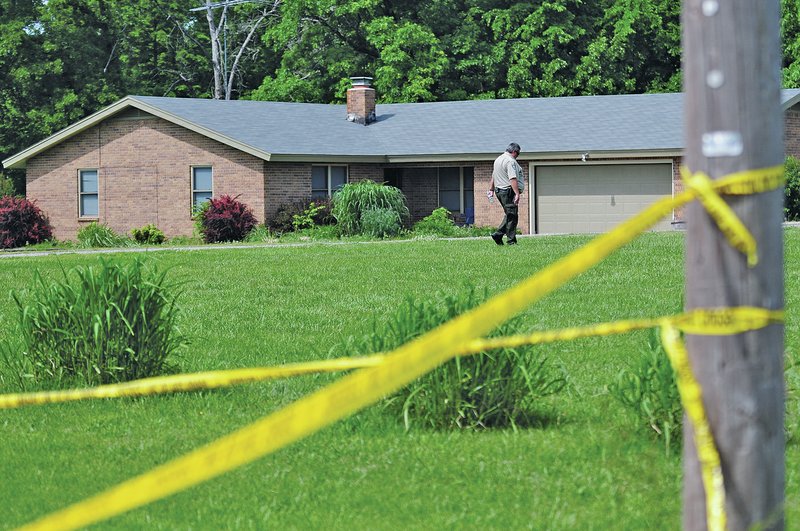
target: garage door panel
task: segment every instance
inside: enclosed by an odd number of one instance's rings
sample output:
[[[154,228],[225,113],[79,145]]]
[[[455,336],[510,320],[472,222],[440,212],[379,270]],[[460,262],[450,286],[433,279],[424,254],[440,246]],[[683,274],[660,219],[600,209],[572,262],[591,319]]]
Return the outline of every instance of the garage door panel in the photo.
[[[654,164],[632,164],[540,166],[536,167],[536,219],[539,233],[556,233],[605,232],[644,209],[655,201],[672,193],[672,163]],[[671,229],[670,219],[665,219],[654,228],[659,231]]]

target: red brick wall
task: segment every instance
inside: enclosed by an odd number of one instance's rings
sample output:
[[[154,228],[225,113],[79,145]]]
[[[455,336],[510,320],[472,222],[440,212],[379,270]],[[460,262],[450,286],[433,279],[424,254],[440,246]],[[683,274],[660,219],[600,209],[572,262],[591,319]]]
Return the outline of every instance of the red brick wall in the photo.
[[[787,156],[790,155],[800,159],[800,103],[785,111],[784,129],[785,135],[785,151]]]
[[[155,224],[169,236],[192,235],[193,229],[191,214],[191,166],[211,166],[213,170],[213,190],[215,197],[227,194],[235,196],[252,208],[259,221],[264,220],[264,162],[260,159],[158,118],[139,119],[111,119],[97,125],[29,160],[27,166],[27,193],[49,216],[57,239],[75,239],[78,229],[91,221],[78,218],[78,169],[98,169],[99,220],[121,234],[149,223]]]
[[[311,185],[312,165],[299,163],[269,163],[265,164],[265,192],[266,196],[265,209],[266,220],[274,217],[280,206],[309,198],[311,194]]]
[[[382,183],[384,180],[384,174],[382,166],[374,164],[350,164],[348,171],[348,178],[349,182],[358,182],[364,180],[370,180],[377,183]]]

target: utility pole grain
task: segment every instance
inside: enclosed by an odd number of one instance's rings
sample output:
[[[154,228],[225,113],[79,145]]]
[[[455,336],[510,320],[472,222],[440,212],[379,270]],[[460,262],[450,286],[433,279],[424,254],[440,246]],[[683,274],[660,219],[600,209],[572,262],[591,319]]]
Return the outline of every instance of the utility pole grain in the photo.
[[[780,103],[780,0],[683,0],[683,31],[686,153],[684,162],[692,172],[704,171],[713,179],[735,172],[783,164],[783,120]],[[728,529],[743,530],[752,528],[783,529],[784,492],[784,432],[783,325],[772,325],[762,329],[733,336],[687,336],[687,345],[693,369],[702,387],[704,404],[720,456],[725,487]],[[746,256],[732,248],[698,201],[687,207],[686,268],[686,308],[753,306],[771,309],[783,309],[783,189],[750,196],[724,197],[757,240],[759,264],[748,269]],[[687,530],[706,529],[705,495],[690,423],[684,423],[684,462],[683,525]]]

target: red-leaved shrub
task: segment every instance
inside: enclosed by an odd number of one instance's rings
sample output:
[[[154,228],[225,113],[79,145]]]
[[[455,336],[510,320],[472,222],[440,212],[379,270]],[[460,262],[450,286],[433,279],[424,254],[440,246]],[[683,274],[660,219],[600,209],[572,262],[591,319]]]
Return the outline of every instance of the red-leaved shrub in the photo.
[[[237,241],[241,241],[253,228],[257,223],[255,216],[248,206],[227,195],[223,195],[219,198],[211,198],[207,207],[201,212],[200,228],[206,243]]]
[[[34,203],[22,197],[7,196],[0,198],[0,248],[8,248],[21,247],[27,244],[33,244],[45,241],[52,237],[52,228],[48,219]]]

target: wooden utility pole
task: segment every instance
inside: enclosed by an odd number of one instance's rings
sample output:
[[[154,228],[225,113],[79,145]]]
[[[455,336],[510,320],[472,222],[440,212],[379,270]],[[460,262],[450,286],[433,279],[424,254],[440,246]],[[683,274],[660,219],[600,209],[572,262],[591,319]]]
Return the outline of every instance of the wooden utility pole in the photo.
[[[735,172],[783,164],[783,120],[780,102],[780,0],[684,0],[682,13],[685,108],[684,113],[686,148],[684,164],[693,172],[703,171],[714,179]],[[772,325],[762,329],[733,336],[686,336],[692,366],[702,389],[708,419],[720,456],[725,488],[728,529],[743,530],[762,525],[769,529],[783,529],[784,451],[783,325]],[[687,207],[686,268],[686,308],[751,306],[773,309],[783,309],[782,189],[760,194],[724,198],[757,240],[759,263],[750,269],[745,256],[730,245],[697,201]],[[684,529],[706,529],[705,495],[691,427],[687,421],[684,428]]]

